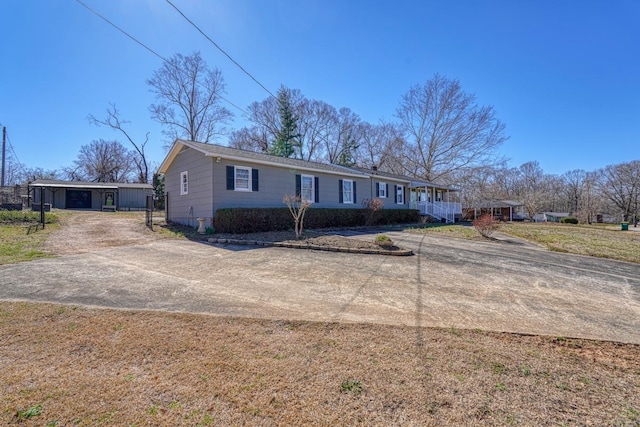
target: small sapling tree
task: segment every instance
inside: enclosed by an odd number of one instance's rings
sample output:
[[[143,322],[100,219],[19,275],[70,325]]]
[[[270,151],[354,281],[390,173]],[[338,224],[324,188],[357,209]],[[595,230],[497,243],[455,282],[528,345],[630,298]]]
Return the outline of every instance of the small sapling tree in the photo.
[[[304,216],[308,208],[311,206],[312,202],[307,200],[302,199],[300,196],[289,194],[283,196],[283,202],[286,204],[294,219],[294,230],[296,235],[296,239],[300,239],[302,235],[303,229],[303,224]]]

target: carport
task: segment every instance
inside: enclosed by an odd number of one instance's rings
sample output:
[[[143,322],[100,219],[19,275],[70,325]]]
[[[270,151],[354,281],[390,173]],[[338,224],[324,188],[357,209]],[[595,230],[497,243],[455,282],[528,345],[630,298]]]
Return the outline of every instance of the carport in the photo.
[[[29,193],[32,197],[33,203],[39,206],[41,201],[53,208],[64,209],[114,210],[131,210],[144,209],[146,205],[146,196],[152,193],[153,189],[152,185],[141,183],[114,183],[71,181],[37,180],[29,184]]]

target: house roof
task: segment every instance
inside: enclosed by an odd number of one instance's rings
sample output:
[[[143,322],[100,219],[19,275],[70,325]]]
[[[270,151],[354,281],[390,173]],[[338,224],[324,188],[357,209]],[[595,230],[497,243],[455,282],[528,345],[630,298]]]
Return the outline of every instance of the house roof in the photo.
[[[96,189],[116,189],[121,188],[146,189],[153,190],[153,185],[142,183],[117,183],[95,182],[72,181],[56,180],[36,180],[30,183],[30,186],[34,186],[52,188],[73,188]]]
[[[524,206],[524,203],[518,201],[510,200],[493,200],[491,201],[483,201],[476,205],[475,204],[475,208],[481,208],[485,209],[490,208],[502,208],[504,207],[513,208],[521,206]],[[474,207],[472,204],[470,207]]]
[[[411,187],[432,187],[436,188],[449,190],[454,191],[459,191],[456,188],[440,184],[429,182],[422,180],[415,179],[407,176],[389,173],[377,170],[355,167],[354,169],[367,173],[369,175],[382,177],[386,179],[404,182],[409,182]]]
[[[218,157],[230,160],[236,160],[268,165],[293,168],[300,170],[319,172],[364,178],[370,175],[355,169],[333,164],[328,164],[312,162],[297,159],[287,158],[256,152],[217,145],[177,139],[162,163],[159,169],[159,173],[165,173],[173,161],[185,146],[200,152],[207,157]]]

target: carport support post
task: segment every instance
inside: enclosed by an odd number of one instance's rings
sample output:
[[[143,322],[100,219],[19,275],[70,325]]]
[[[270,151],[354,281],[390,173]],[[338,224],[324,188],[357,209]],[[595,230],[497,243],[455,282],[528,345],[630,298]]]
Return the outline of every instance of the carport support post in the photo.
[[[44,187],[40,187],[40,220],[43,230],[45,227],[45,217],[44,198],[44,191],[45,191]]]

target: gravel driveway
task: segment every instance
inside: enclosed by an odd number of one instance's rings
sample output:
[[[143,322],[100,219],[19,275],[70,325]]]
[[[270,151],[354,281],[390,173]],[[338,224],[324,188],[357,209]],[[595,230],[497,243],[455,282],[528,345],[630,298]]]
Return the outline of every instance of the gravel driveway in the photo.
[[[148,238],[129,241],[123,246],[100,247],[92,251],[0,267],[0,299],[39,301],[133,309],[167,310],[250,317],[326,321],[357,322],[467,328],[640,343],[640,265],[550,252],[537,247],[516,242],[488,243],[396,232],[387,233],[397,244],[414,250],[416,256],[396,257],[248,246],[216,246],[182,240]]]

